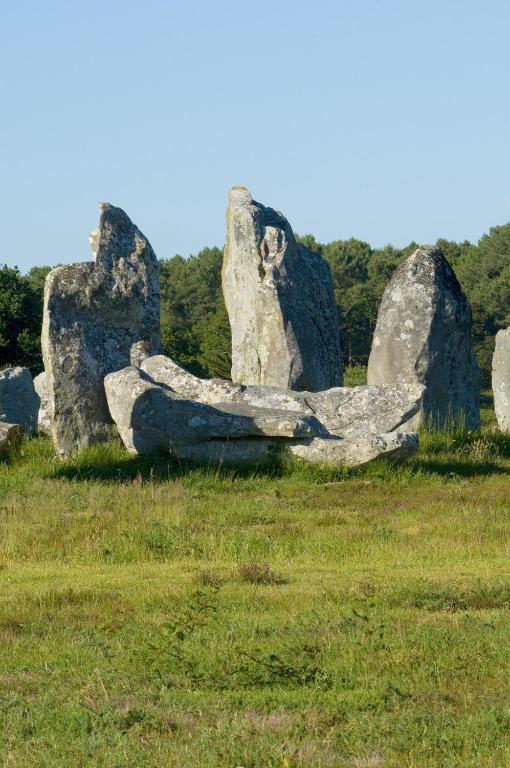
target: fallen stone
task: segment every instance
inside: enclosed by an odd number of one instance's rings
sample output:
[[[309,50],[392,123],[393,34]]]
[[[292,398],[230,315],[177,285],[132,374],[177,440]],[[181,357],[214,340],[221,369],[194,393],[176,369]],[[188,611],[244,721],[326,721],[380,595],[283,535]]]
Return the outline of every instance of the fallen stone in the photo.
[[[396,431],[411,420],[420,411],[423,385],[415,382],[399,385],[360,386],[352,388],[333,388],[319,393],[291,391],[263,385],[253,386],[243,386],[219,379],[203,380],[194,376],[163,355],[144,359],[140,367],[156,382],[167,387],[181,397],[212,405],[222,402],[240,403],[261,408],[269,408],[315,416],[330,434],[343,437],[366,433],[379,434]]]
[[[326,261],[295,240],[290,224],[281,213],[255,202],[245,187],[235,187],[230,191],[227,215],[227,236],[222,275],[223,292],[232,330],[232,380],[244,384],[263,384],[296,390],[320,391],[342,384],[342,357],[338,318],[330,269]]]
[[[182,459],[188,459],[202,463],[265,463],[292,456],[297,456],[311,462],[343,466],[362,464],[381,456],[388,456],[395,459],[409,456],[417,447],[417,436],[395,433],[388,435],[357,435],[348,439],[334,438],[312,414],[303,414],[299,411],[270,409],[236,402],[208,404],[184,398],[163,385],[154,382],[145,371],[132,367],[105,376],[105,389],[111,414],[117,425],[118,431],[127,449],[132,453],[147,454],[160,450]]]
[[[34,387],[36,392],[39,397],[40,401],[38,416],[38,432],[51,437],[51,401],[46,372],[43,371],[34,378]]]
[[[42,345],[51,409],[51,431],[57,451],[64,456],[83,448],[107,440],[116,432],[107,405],[103,381],[106,374],[132,364],[137,365],[148,355],[160,352],[160,319],[159,266],[151,244],[122,210],[104,202],[100,207],[99,229],[90,237],[95,262],[70,265],[53,269],[46,278]]]
[[[457,421],[461,418],[470,430],[479,426],[479,371],[473,354],[471,334],[472,319],[470,306],[462,291],[453,271],[440,249],[430,246],[419,248],[397,268],[384,293],[379,311],[368,367],[368,385],[420,383],[425,386],[421,410],[408,424],[406,428],[416,428],[425,418],[440,426],[450,419]]]
[[[213,406],[182,398],[157,384],[136,367],[129,367],[105,377],[105,388],[110,412],[125,443],[133,447],[144,446],[143,453],[150,444],[150,450],[177,450],[179,446],[219,439],[233,439],[258,436],[281,437],[299,437],[324,436],[328,433],[314,417],[270,409],[255,408],[248,405],[231,403],[218,403]]]
[[[7,450],[20,444],[22,440],[24,432],[23,426],[20,424],[11,424],[3,422],[0,422],[0,455],[4,454]]]
[[[0,422],[4,422],[10,425],[21,424],[27,434],[33,434],[37,429],[37,422],[39,406],[39,398],[34,388],[34,384],[29,369],[20,366],[3,369],[0,373]]]
[[[494,398],[494,405],[497,421],[499,428],[502,432],[510,432],[510,328],[499,331],[496,335],[495,344],[495,348],[492,365],[492,386]]]

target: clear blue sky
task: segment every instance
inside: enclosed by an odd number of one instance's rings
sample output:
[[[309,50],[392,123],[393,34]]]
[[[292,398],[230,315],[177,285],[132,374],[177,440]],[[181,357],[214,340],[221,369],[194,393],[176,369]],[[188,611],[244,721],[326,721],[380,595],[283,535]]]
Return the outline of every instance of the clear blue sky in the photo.
[[[260,202],[283,210],[297,233],[311,232],[322,241],[355,236],[377,245],[435,241],[439,237],[476,240],[489,226],[510,220],[510,2],[504,0],[189,0],[0,0],[0,208],[2,216],[2,262],[27,270],[31,265],[90,260],[87,233],[97,225],[97,203],[103,199],[122,207],[150,239],[159,257],[195,253],[205,245],[223,245],[225,204],[229,186],[243,183]]]

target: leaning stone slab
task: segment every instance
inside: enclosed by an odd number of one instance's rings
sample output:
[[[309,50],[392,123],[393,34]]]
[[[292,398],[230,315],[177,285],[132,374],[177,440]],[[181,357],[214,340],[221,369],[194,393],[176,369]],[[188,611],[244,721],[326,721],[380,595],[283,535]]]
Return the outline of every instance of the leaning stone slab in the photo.
[[[468,428],[473,429],[479,426],[479,371],[473,354],[471,332],[472,318],[470,305],[462,291],[453,271],[440,249],[430,246],[419,248],[397,268],[384,293],[378,315],[368,367],[368,385],[421,384],[425,386],[422,408],[408,426],[415,427],[427,416],[440,425],[450,418],[456,419],[463,417]]]
[[[301,438],[316,436],[326,436],[327,432],[314,416],[303,416],[298,413],[253,407],[245,404],[218,403],[213,406],[185,399],[152,381],[136,367],[129,367],[105,377],[105,389],[110,411],[123,441],[131,449],[135,448],[143,453],[160,449],[178,453],[179,446],[221,439],[235,440],[252,437]]]
[[[288,411],[316,417],[330,434],[345,437],[365,433],[381,434],[400,429],[420,411],[423,385],[415,382],[399,385],[360,386],[352,388],[334,388],[321,392],[297,392],[263,385],[245,386],[218,379],[205,380],[197,378],[163,355],[144,359],[140,367],[156,382],[167,387],[182,397],[213,405],[220,402],[242,403],[251,406]]]
[[[46,372],[43,371],[34,378],[34,384],[35,390],[40,400],[38,416],[38,432],[51,437],[51,401]]]
[[[105,388],[111,413],[123,441],[129,452],[146,454],[161,450],[180,458],[205,463],[249,464],[273,462],[278,459],[296,456],[310,462],[340,466],[355,466],[383,456],[395,459],[407,457],[418,448],[417,436],[398,432],[379,435],[364,434],[342,439],[331,436],[312,414],[307,415],[297,411],[262,408],[243,403],[217,403],[210,405],[183,398],[163,385],[157,384],[145,373],[133,366],[105,377]]]
[[[51,271],[46,280],[42,340],[42,347],[51,405],[52,435],[57,451],[64,456],[90,445],[108,440],[115,430],[107,405],[103,382],[105,375],[134,363],[138,365],[144,357],[160,352],[160,303],[158,262],[150,243],[122,210],[104,202],[100,208],[99,229],[90,236],[95,262],[60,267]]]
[[[0,422],[0,455],[4,454],[7,450],[20,444],[22,440],[24,431],[22,424],[11,424],[3,422]]]
[[[499,429],[503,432],[510,432],[510,328],[498,332],[496,336],[492,367],[492,386],[494,398],[494,406]]]
[[[230,191],[227,215],[227,236],[222,275],[223,292],[232,330],[232,380],[244,384],[265,384],[289,389],[319,391],[342,384],[342,357],[338,318],[330,269],[326,261],[296,241],[289,223],[281,213],[254,201],[246,187],[235,187]]]
[[[22,367],[13,367],[0,371],[0,421],[10,424],[19,424],[23,426],[27,434],[33,434],[37,429],[37,424],[39,405],[39,398],[34,388],[34,384],[29,369]]]

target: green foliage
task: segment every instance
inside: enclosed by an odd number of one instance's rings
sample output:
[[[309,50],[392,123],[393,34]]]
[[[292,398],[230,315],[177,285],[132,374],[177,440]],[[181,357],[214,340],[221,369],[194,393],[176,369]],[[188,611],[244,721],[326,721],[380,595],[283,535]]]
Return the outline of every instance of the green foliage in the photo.
[[[471,303],[473,311],[473,332],[475,348],[482,373],[482,385],[486,386],[490,384],[491,361],[494,348],[494,338],[497,331],[510,325],[510,224],[491,228],[488,234],[483,236],[476,247],[465,247],[457,262],[457,276]]]
[[[0,757],[6,767],[174,768],[279,768],[360,767],[505,768],[510,754],[508,581],[510,437],[485,431],[471,436],[453,428],[441,447],[435,434],[408,466],[388,469],[381,464],[336,475],[304,474],[296,464],[276,476],[254,468],[249,476],[233,471],[191,468],[162,457],[133,457],[114,444],[91,448],[73,459],[57,462],[48,439],[32,439],[0,462]],[[500,449],[484,467],[472,459],[480,439]]]
[[[42,362],[40,344],[40,331],[42,315],[43,291],[41,287],[28,276],[22,276],[17,268],[11,268],[5,265],[0,268],[0,367],[11,365],[23,365],[31,368],[34,374],[39,372],[42,368]]]
[[[353,387],[367,384],[367,368],[363,365],[356,365],[345,368],[344,373],[344,386],[349,387]]]
[[[205,248],[187,260],[178,255],[161,262],[161,305],[162,339],[165,353],[197,375],[206,377],[230,375],[230,329],[221,291],[221,269],[223,254],[219,248]]]

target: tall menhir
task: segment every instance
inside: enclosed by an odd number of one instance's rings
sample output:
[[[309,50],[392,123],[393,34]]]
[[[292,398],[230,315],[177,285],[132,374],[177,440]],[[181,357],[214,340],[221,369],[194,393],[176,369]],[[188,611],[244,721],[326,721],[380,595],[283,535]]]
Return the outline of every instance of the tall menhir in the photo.
[[[232,381],[244,384],[263,384],[296,390],[319,391],[342,385],[342,356],[338,317],[329,265],[319,256],[296,241],[289,223],[281,213],[254,201],[246,187],[235,187],[230,190],[227,214],[227,238],[223,264],[222,285],[232,333]]]
[[[108,440],[116,431],[108,409],[103,380],[106,375],[130,365],[139,365],[142,360],[161,351],[160,332],[160,297],[158,261],[150,243],[122,210],[104,202],[100,209],[99,229],[90,236],[95,261],[64,266],[52,270],[46,278],[42,339],[42,347],[51,407],[51,432],[58,454],[68,455],[82,448]]]
[[[463,422],[470,430],[479,426],[479,372],[473,352],[471,331],[472,317],[470,306],[451,267],[438,247],[424,246],[419,248],[399,265],[384,292],[379,311],[368,366],[368,384],[406,384],[415,383],[425,385],[421,411],[407,427],[414,428],[424,421],[443,427],[448,421]]]

